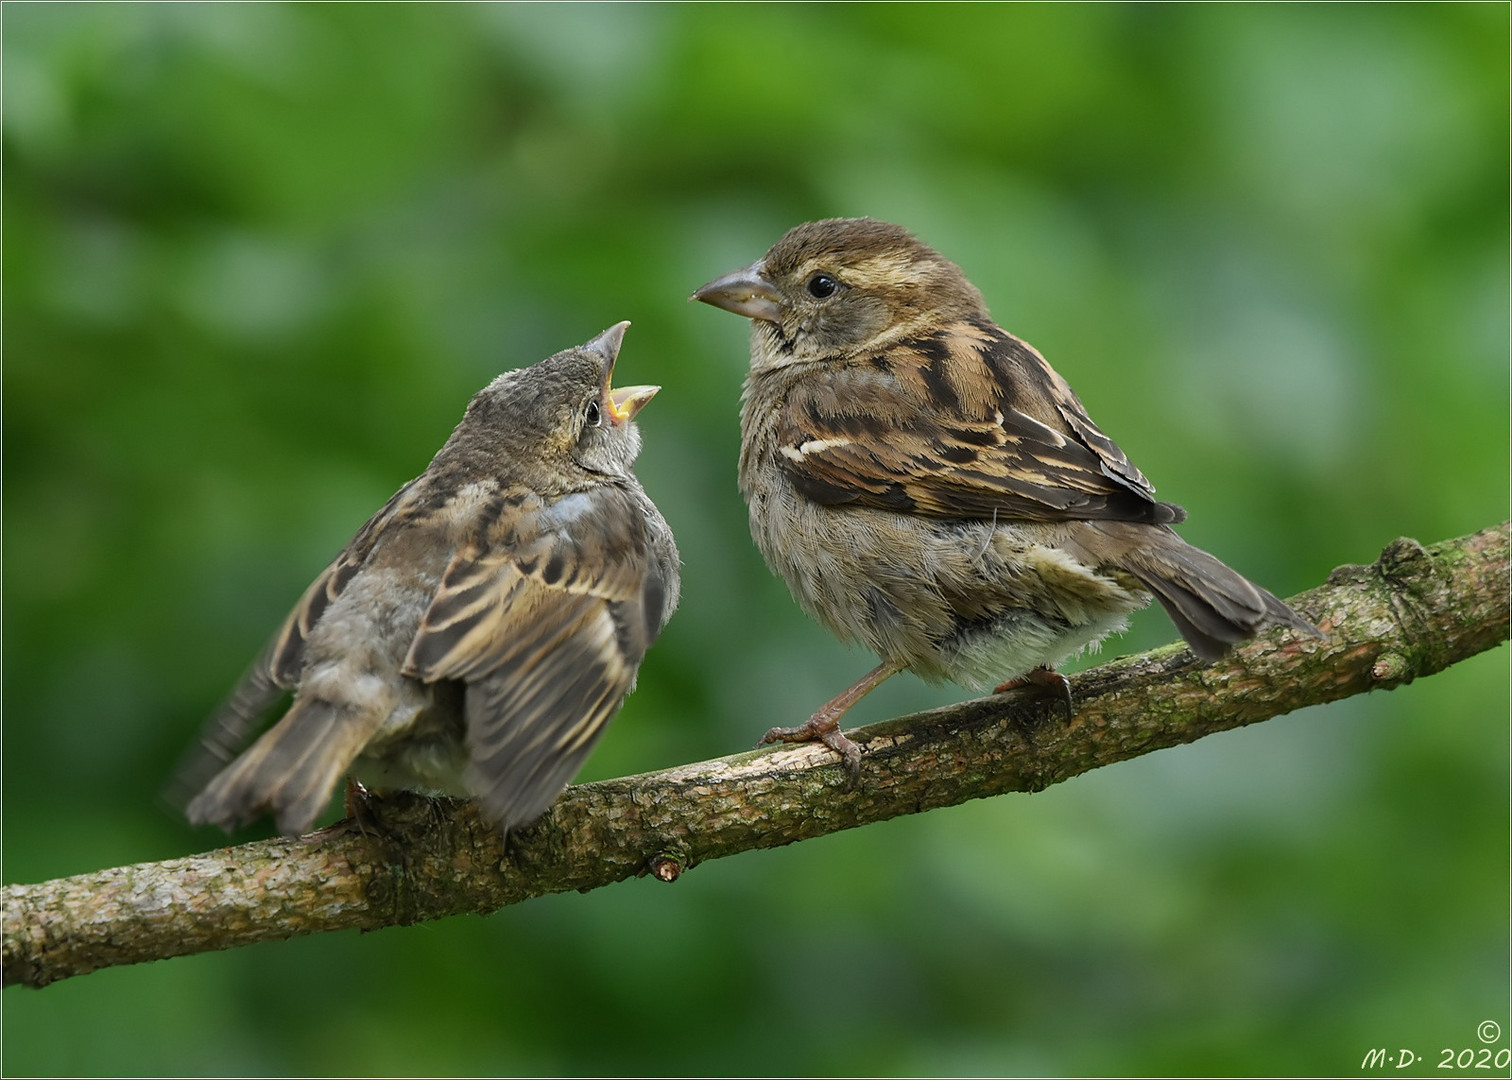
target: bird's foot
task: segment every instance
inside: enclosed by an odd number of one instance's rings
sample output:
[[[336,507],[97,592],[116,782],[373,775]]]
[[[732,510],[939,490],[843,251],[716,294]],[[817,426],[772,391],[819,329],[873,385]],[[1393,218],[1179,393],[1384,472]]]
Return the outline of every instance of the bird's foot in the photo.
[[[885,661],[854,684],[821,707],[805,724],[790,728],[773,727],[758,742],[757,747],[778,741],[791,742],[820,741],[840,755],[850,776],[847,788],[856,788],[860,777],[861,750],[858,744],[845,736],[839,728],[839,719],[858,701],[883,681],[901,669],[902,665],[894,662]]]
[[[1039,666],[1020,676],[1006,681],[995,687],[994,693],[1003,693],[1014,689],[1027,688],[1037,688],[1044,691],[1054,693],[1064,706],[1068,723],[1073,716],[1073,703],[1069,679],[1049,666]]]
[[[859,780],[861,756],[861,750],[858,744],[844,735],[840,728],[838,718],[822,708],[804,724],[794,727],[772,727],[758,742],[757,747],[776,742],[799,742],[820,741],[841,756],[846,766],[850,779],[850,786],[854,786]]]

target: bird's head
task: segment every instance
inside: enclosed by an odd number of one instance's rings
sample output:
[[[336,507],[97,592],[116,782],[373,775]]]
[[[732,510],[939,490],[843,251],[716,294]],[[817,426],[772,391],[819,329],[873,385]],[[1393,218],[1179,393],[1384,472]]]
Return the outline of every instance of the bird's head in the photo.
[[[642,443],[633,418],[659,390],[658,386],[611,387],[612,374],[628,322],[620,322],[582,345],[559,352],[531,366],[504,373],[473,397],[448,446],[474,460],[492,457],[534,473],[535,464],[571,463],[588,472],[614,476],[628,475]]]
[[[987,316],[983,298],[956,265],[898,226],[868,218],[818,220],[792,228],[758,261],[703,285],[691,297],[753,320],[752,370],[868,352],[931,330],[952,319]]]

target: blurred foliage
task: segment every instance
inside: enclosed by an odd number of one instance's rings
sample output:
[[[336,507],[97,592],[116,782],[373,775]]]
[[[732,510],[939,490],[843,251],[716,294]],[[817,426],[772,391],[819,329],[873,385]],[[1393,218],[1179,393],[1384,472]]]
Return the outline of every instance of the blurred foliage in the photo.
[[[743,748],[772,722],[794,722],[871,665],[807,622],[753,552],[733,478],[746,327],[684,297],[808,218],[865,213],[904,223],[964,266],[1004,324],[1039,345],[1164,495],[1192,511],[1184,534],[1285,596],[1405,534],[1432,542],[1501,521],[1508,504],[1507,6],[10,5],[4,37],[5,881],[31,881],[215,846],[154,803],[175,756],[329,554],[442,443],[470,394],[491,378],[631,318],[621,376],[666,385],[645,416],[641,477],[680,536],[686,599],[585,777],[649,770]],[[7,1074],[552,1074],[1302,1074],[1353,1071],[1371,1046],[1419,1048],[1422,1072],[1508,1009],[1507,658],[1500,651],[1408,688],[1310,711],[1096,773],[1035,796],[1001,798],[702,867],[670,888],[647,880],[415,928],[303,940],[98,974],[4,999]],[[858,723],[952,698],[902,676],[855,710]],[[1131,652],[1174,636],[1157,610],[1114,647]]]

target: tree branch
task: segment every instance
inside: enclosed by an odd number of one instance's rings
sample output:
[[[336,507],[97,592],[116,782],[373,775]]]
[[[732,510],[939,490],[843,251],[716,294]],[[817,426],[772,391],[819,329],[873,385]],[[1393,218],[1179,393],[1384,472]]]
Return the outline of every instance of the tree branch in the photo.
[[[1075,717],[1063,723],[1053,702],[1022,690],[891,720],[851,732],[864,749],[862,781],[853,790],[831,751],[814,745],[752,751],[660,772],[571,787],[541,823],[504,841],[464,803],[401,795],[370,803],[379,821],[365,832],[347,820],[302,838],[260,841],[192,857],[130,866],[3,890],[3,983],[37,986],[107,967],[343,928],[373,929],[465,912],[485,913],[541,894],[594,888],[647,872],[667,882],[702,861],[1010,791],[1035,791],[1100,766],[1371,689],[1396,687],[1493,647],[1508,639],[1508,523],[1425,549],[1412,539],[1396,540],[1370,567],[1346,566],[1291,603],[1329,633],[1327,642],[1275,630],[1207,668],[1176,644],[1074,675]]]

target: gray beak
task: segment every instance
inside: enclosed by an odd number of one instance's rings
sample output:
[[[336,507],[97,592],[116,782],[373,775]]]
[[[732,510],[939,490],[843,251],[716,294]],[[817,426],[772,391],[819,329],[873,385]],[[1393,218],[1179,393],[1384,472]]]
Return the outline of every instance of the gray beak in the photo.
[[[745,317],[779,323],[781,311],[781,298],[775,287],[762,273],[763,264],[759,261],[751,266],[732,272],[707,283],[694,292],[689,299],[701,301]]]
[[[622,321],[610,327],[586,343],[583,347],[596,353],[603,358],[611,370],[619,352],[626,330],[631,325],[629,321]]]

